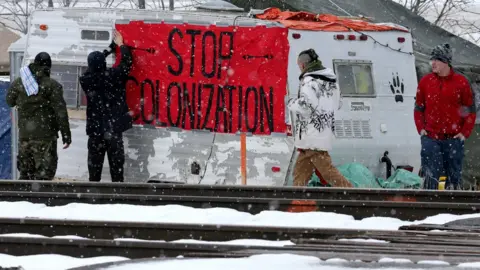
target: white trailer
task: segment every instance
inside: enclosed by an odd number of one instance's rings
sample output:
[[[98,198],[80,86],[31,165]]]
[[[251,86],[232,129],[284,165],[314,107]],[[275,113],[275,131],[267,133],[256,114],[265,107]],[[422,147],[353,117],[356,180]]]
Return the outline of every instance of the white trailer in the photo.
[[[334,69],[338,76],[344,104],[336,117],[335,131],[337,138],[331,155],[336,165],[352,162],[362,163],[378,176],[385,177],[385,163],[379,161],[387,150],[393,166],[410,165],[417,173],[419,168],[420,143],[413,120],[413,105],[417,85],[411,33],[399,31],[367,32],[361,34],[354,32],[305,31],[289,29],[289,41],[290,45],[288,75],[289,96],[297,96],[299,70],[295,60],[300,51],[313,47],[317,52],[324,65]],[[103,50],[110,44],[113,24],[118,20],[152,20],[183,24],[212,24],[250,26],[256,25],[283,26],[275,22],[237,16],[243,12],[235,11],[224,12],[203,10],[170,12],[166,11],[70,8],[37,10],[32,13],[29,22],[29,29],[23,51],[11,49],[12,77],[18,72],[20,60],[24,66],[32,61],[37,53],[45,51],[51,54],[53,63],[52,76],[63,84],[65,99],[69,108],[73,143],[68,150],[59,149],[58,178],[88,180],[84,97],[77,78],[86,70],[88,53],[94,50]],[[191,166],[194,161],[201,165],[201,184],[240,184],[240,138],[235,135],[185,131],[173,131],[166,128],[151,129],[140,126],[136,126],[125,134],[126,161],[125,166],[125,181],[130,182],[164,181],[185,182],[192,178]],[[247,185],[276,185],[291,184],[291,171],[295,155],[292,136],[252,136],[247,138]],[[107,160],[104,164],[103,179],[110,180]],[[17,145],[17,137],[15,132],[12,144]],[[46,25],[49,29],[41,30],[40,25]],[[12,147],[14,159],[17,147]],[[109,56],[108,65],[115,61]]]

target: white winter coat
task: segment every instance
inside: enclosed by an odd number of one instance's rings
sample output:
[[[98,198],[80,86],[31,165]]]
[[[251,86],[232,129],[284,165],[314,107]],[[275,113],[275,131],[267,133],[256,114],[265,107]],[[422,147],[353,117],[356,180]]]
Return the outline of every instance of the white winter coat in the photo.
[[[336,76],[332,69],[326,68],[324,69],[304,74],[300,82],[298,97],[290,99],[287,106],[290,111],[297,115],[296,123],[295,146],[299,149],[305,149],[325,151],[330,151],[335,137],[334,130],[335,112],[339,109],[340,101],[340,92],[336,80]]]

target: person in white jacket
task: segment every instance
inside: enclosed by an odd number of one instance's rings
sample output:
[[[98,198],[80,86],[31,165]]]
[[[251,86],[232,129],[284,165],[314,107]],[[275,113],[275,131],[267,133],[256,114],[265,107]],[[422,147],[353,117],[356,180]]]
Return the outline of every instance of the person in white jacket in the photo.
[[[295,142],[295,146],[300,153],[296,162],[294,172],[294,186],[306,186],[311,178],[315,168],[319,171],[323,179],[327,181],[332,187],[352,187],[352,185],[333,165],[328,151],[331,150],[333,141],[335,137],[334,132],[335,111],[338,111],[340,100],[340,92],[337,86],[337,79],[332,69],[325,68],[313,49],[303,51],[299,54],[297,63],[301,71],[298,97],[289,99],[287,106],[289,110],[297,116],[296,123]]]

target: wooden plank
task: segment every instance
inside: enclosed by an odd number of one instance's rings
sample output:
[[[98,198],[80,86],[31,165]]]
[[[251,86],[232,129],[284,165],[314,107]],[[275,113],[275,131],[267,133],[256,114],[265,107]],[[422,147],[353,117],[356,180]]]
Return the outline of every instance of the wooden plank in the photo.
[[[480,241],[480,238],[476,237],[459,236],[457,237],[439,236],[435,236],[413,235],[394,235],[374,234],[370,234],[358,238],[371,239],[376,239],[380,240],[391,239],[422,239],[437,240],[442,241],[453,240],[451,241],[459,240]],[[345,237],[344,239],[351,239],[356,237]],[[341,239],[343,238],[338,237],[335,239]]]
[[[460,239],[459,240],[453,239],[443,239],[439,238],[433,239],[417,238],[411,237],[413,238],[405,238],[383,237],[377,237],[374,239],[388,241],[392,243],[405,243],[427,245],[427,244],[436,245],[447,245],[445,244],[452,245],[464,246],[475,247],[480,247],[480,242],[476,240],[472,240]]]
[[[392,249],[384,248],[360,246],[355,246],[331,244],[329,245],[296,246],[272,247],[264,248],[266,247],[255,247],[253,246],[247,249],[250,250],[257,250],[265,252],[276,251],[281,251],[284,253],[289,253],[298,251],[313,252],[333,252],[356,253],[381,254],[385,253],[409,256],[419,254],[433,256],[455,256],[472,257],[479,258],[480,254],[477,252],[462,252],[462,251],[447,253],[449,252],[444,252],[440,249],[430,251],[417,248],[414,247],[410,249],[400,248],[390,248]],[[241,251],[245,249],[243,249],[237,251]]]
[[[370,232],[366,232],[365,234],[368,235],[388,235],[409,236],[420,236],[439,237],[446,238],[444,237],[449,237],[458,238],[463,237],[471,239],[473,238],[476,239],[480,239],[480,233],[470,232],[441,232],[419,231],[392,231],[393,233],[386,231],[374,231]],[[399,232],[397,233],[394,232]]]
[[[480,250],[474,249],[470,247],[464,246],[434,245],[415,245],[404,243],[390,243],[368,242],[346,241],[325,240],[319,239],[299,239],[292,241],[298,245],[295,247],[313,247],[330,246],[334,245],[337,247],[363,247],[371,249],[390,250],[400,250],[398,249],[413,251],[419,251],[420,254],[424,251],[429,251],[441,253],[466,253],[477,254],[480,258]]]
[[[440,230],[444,231],[461,232],[480,233],[480,228],[476,227],[462,226],[449,226],[433,224],[422,224],[418,225],[413,225],[403,226],[399,227],[399,230],[410,230],[423,231]]]
[[[325,237],[325,239],[337,240],[340,239],[353,239],[357,238],[364,239],[375,239],[379,240],[400,239],[420,238],[437,239],[454,239],[459,240],[463,239],[470,240],[475,240],[480,241],[480,234],[472,233],[459,233],[453,232],[450,234],[445,232],[441,233],[433,232],[429,233],[408,231],[408,233],[402,233],[402,231],[393,231],[391,232],[369,232],[354,234],[344,234],[340,232],[335,235],[330,235],[329,237]]]

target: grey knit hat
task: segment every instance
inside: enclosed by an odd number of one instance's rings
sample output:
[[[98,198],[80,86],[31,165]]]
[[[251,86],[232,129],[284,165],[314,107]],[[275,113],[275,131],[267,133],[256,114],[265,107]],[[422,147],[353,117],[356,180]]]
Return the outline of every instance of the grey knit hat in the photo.
[[[433,60],[438,60],[445,63],[450,64],[451,64],[452,60],[452,50],[449,44],[445,43],[444,44],[438,45],[432,50],[431,57],[430,59]]]

